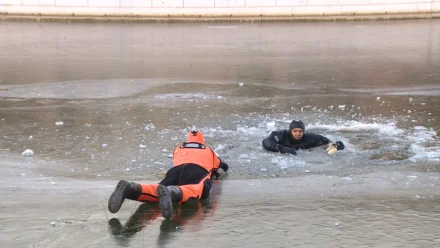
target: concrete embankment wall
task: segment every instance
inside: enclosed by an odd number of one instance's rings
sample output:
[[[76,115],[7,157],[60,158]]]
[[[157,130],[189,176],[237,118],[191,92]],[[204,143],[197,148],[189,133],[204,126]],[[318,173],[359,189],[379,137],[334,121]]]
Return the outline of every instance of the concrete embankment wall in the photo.
[[[65,20],[70,21],[93,20],[119,21],[241,21],[282,20],[286,21],[293,20],[326,20],[389,19],[414,18],[433,18],[440,17],[440,0],[0,0],[0,18],[4,20]]]

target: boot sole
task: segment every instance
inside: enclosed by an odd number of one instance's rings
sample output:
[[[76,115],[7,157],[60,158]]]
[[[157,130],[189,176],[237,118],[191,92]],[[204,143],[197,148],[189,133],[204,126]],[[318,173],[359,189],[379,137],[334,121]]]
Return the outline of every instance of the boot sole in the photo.
[[[113,218],[108,221],[109,229],[112,235],[117,236],[115,235],[120,235],[123,231],[123,227],[121,223],[118,219],[114,218]]]
[[[122,204],[125,199],[124,195],[126,190],[129,185],[129,182],[124,180],[120,180],[122,181],[119,181],[115,189],[115,190],[110,197],[108,203],[108,208],[111,213],[117,213],[122,205]]]
[[[156,190],[159,198],[159,205],[162,215],[165,219],[171,219],[171,218],[173,214],[173,205],[170,192],[167,187],[163,185],[159,185]]]

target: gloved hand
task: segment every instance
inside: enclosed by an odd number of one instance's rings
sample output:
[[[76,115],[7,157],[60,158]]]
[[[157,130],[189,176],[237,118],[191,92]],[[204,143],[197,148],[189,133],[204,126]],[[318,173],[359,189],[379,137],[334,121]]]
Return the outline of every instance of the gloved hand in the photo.
[[[227,172],[229,167],[227,163],[226,165],[226,163],[221,161],[219,167],[220,168],[224,170],[224,172]]]
[[[220,176],[220,173],[217,171],[212,171],[212,177],[216,176],[215,177],[217,180]]]
[[[218,170],[213,170],[212,173],[212,177],[216,176],[214,177],[217,179],[218,179],[224,176],[227,172],[229,168],[228,164],[227,164],[220,159],[220,163],[219,168]]]
[[[337,150],[343,150],[345,147],[345,145],[340,141],[338,141],[335,143]]]
[[[297,155],[297,154],[294,148],[287,147],[279,144],[278,144],[274,147],[283,154],[288,153],[293,155]]]

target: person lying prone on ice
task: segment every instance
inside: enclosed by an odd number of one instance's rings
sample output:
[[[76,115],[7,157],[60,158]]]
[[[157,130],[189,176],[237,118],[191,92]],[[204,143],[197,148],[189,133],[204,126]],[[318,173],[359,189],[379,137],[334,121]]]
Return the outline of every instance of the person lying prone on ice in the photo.
[[[188,134],[187,141],[175,148],[173,152],[173,167],[167,171],[164,179],[157,184],[140,184],[123,180],[119,181],[114,191],[111,195],[108,202],[108,208],[111,213],[118,212],[124,200],[127,199],[143,202],[159,202],[159,207],[163,216],[169,220],[173,215],[173,203],[182,203],[194,198],[199,199],[208,199],[212,186],[211,176],[220,177],[219,169],[221,169],[226,173],[229,167],[226,163],[221,160],[212,149],[205,145],[203,134],[201,132],[193,131]]]

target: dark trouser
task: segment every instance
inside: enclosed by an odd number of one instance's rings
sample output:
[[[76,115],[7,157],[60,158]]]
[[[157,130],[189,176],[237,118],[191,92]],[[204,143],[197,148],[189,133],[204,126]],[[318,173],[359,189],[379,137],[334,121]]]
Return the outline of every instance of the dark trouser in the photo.
[[[184,202],[191,198],[204,199],[208,198],[212,186],[212,182],[210,179],[211,173],[206,170],[202,167],[196,164],[185,164],[178,166],[176,166],[167,171],[164,179],[158,184],[140,184],[142,192],[137,201],[159,202],[159,199],[156,190],[159,184],[166,186],[178,186],[182,192],[182,198],[180,202]]]

